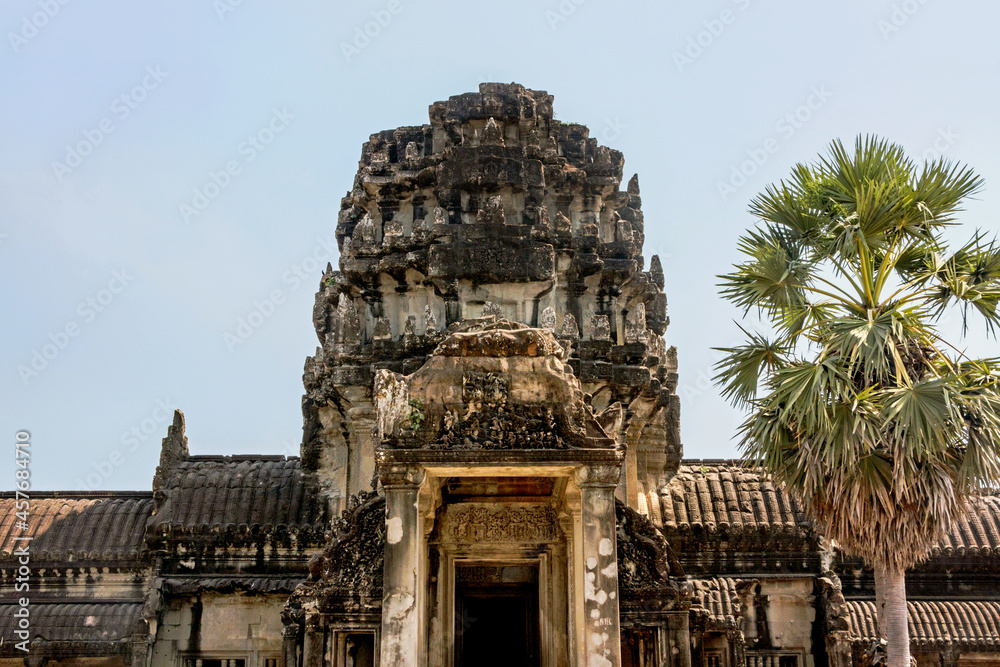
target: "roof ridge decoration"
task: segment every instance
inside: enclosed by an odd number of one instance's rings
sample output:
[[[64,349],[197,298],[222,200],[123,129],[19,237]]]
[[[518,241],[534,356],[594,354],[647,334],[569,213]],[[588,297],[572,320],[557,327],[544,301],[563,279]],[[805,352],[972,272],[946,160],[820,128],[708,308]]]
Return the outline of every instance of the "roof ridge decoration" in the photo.
[[[164,492],[166,481],[179,462],[187,460],[189,456],[188,442],[185,432],[185,422],[183,412],[177,408],[174,413],[172,424],[168,428],[167,434],[162,441],[160,459],[153,480],[153,491],[157,511],[166,499]]]

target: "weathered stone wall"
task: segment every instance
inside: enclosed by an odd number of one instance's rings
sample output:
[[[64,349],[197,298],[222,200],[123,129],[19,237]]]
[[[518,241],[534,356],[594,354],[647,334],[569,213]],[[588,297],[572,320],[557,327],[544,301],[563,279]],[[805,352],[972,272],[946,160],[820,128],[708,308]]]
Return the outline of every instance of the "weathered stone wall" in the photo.
[[[247,660],[246,667],[265,667],[265,659],[279,659],[281,654],[282,626],[280,614],[288,595],[252,595],[204,593],[200,595],[171,599],[166,602],[152,656],[151,667],[176,667],[183,656],[211,658],[242,658]]]

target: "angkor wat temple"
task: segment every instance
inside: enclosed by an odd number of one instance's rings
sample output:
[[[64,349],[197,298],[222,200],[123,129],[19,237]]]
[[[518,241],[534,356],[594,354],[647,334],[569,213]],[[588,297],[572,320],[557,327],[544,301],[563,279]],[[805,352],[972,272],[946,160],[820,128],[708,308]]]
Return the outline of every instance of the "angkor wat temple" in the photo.
[[[191,667],[625,667],[844,667],[866,664],[876,632],[872,573],[816,534],[795,500],[739,462],[682,459],[676,351],[664,344],[668,320],[661,262],[643,257],[644,223],[637,177],[622,188],[623,154],[590,139],[587,127],[554,120],[551,95],[514,84],[482,84],[479,90],[430,105],[429,124],[374,133],[364,146],[355,182],[342,202],[337,228],[341,260],[321,276],[312,317],[320,346],[305,363],[302,456],[191,456],[180,412],[166,435],[151,492],[64,492],[35,496],[27,535],[32,537],[30,654],[16,648],[14,498],[2,495],[0,665],[113,665]],[[907,575],[912,648],[920,667],[1000,665],[1000,497],[983,497],[926,564]]]

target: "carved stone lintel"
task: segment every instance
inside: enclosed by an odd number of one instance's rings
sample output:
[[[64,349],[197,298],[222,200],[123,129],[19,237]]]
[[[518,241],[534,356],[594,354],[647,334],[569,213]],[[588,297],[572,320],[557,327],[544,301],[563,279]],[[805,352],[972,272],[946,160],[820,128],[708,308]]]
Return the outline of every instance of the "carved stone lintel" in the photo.
[[[560,531],[556,514],[552,508],[541,506],[487,506],[478,504],[452,506],[448,508],[443,524],[442,537],[448,540],[466,544],[497,543],[551,542],[560,539]]]

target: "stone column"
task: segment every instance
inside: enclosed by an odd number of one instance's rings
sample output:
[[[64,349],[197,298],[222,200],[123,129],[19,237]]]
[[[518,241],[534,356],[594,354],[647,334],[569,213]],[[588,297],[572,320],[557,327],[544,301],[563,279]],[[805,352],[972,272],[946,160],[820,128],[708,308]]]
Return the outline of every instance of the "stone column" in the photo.
[[[299,638],[301,634],[301,627],[296,623],[294,624],[284,624],[282,628],[282,646],[281,663],[282,667],[298,667],[298,654]]]
[[[948,644],[939,654],[940,663],[941,667],[957,667],[960,656],[960,651],[952,644]]]
[[[826,646],[828,662],[829,667],[852,667],[853,660],[851,646],[851,640],[849,632],[845,630],[828,631],[826,634]]]
[[[302,667],[323,667],[324,663],[325,644],[324,639],[325,632],[319,614],[311,614],[306,616],[303,646]]]
[[[667,617],[667,636],[662,648],[661,665],[675,667],[691,667],[692,662],[691,653],[691,643],[689,623],[689,611],[686,607],[683,611],[669,613]],[[741,666],[745,663],[737,663]]]
[[[386,497],[386,520],[387,532],[384,559],[384,570],[380,665],[384,667],[418,667],[420,653],[420,610],[422,582],[418,580],[420,557],[423,545],[423,536],[418,505],[418,491],[425,475],[424,470],[418,466],[389,465],[379,471],[381,481]]]
[[[581,663],[591,667],[620,667],[621,661],[616,535],[615,490],[620,479],[620,464],[582,466],[576,472],[576,482],[581,489],[582,503],[584,582],[584,601],[585,655]]]

